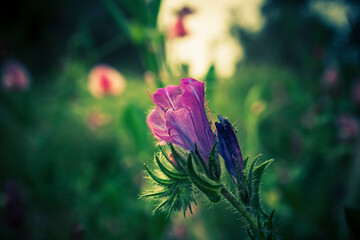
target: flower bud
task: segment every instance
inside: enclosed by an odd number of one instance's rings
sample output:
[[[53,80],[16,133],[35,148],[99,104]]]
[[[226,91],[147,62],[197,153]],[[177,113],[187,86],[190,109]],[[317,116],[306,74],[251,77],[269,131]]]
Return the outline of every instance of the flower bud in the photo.
[[[219,115],[218,118],[220,121],[220,123],[217,122],[215,123],[217,131],[218,145],[218,150],[219,154],[223,157],[227,169],[229,173],[232,177],[235,182],[238,183],[238,179],[241,179],[242,173],[243,159],[242,155],[235,133],[234,129],[227,119]]]

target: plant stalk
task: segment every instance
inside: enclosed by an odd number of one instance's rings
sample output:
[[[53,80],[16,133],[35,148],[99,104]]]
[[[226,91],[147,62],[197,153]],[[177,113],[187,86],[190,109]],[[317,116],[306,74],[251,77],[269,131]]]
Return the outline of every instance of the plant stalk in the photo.
[[[256,230],[258,229],[256,222],[254,218],[246,209],[243,204],[242,204],[235,198],[231,192],[230,192],[223,186],[221,189],[221,193],[233,207],[235,207],[238,212],[247,220],[251,228],[251,229]]]

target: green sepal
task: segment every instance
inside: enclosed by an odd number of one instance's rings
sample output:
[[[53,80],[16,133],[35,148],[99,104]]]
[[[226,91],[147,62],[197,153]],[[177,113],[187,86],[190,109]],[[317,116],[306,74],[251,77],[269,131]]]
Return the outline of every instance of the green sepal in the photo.
[[[139,197],[139,199],[146,198],[160,198],[164,197],[168,195],[168,193],[164,191],[160,192],[152,193],[145,194],[141,194]]]
[[[211,177],[209,171],[206,164],[204,160],[201,156],[198,150],[197,145],[195,142],[195,152],[194,156],[196,156],[196,159],[197,157],[199,164],[200,162],[200,165],[205,173],[210,179]]]
[[[165,186],[171,185],[173,183],[172,181],[167,179],[163,179],[158,177],[145,165],[144,165],[146,170],[151,178],[157,183],[160,185]]]
[[[217,142],[213,145],[209,158],[209,174],[211,179],[214,180],[219,181],[220,179],[221,173],[220,164],[219,160],[217,156]]]
[[[275,160],[271,159],[267,161],[266,161],[260,165],[255,168],[252,172],[251,179],[249,176],[249,181],[251,181],[252,188],[250,200],[250,206],[251,206],[256,210],[260,212],[263,216],[268,217],[266,213],[262,210],[260,203],[259,190],[260,181],[265,169]]]
[[[198,184],[202,186],[202,187],[212,191],[220,192],[222,185],[210,182],[205,180],[198,175],[195,170],[192,161],[192,154],[189,154],[189,156],[187,162],[187,167],[188,173],[192,180]]]
[[[246,157],[243,162],[243,166],[241,176],[242,183],[241,181],[241,187],[238,183],[238,186],[237,186],[240,192],[241,189],[240,196],[245,203],[248,203],[250,199],[250,192],[247,180],[248,179],[247,166],[249,157]],[[237,174],[238,172],[238,168],[237,170],[236,168]],[[237,166],[235,167],[237,168]]]
[[[192,154],[189,154],[187,162],[187,167],[188,173],[191,179],[196,186],[208,197],[211,202],[215,203],[219,202],[221,197],[220,194],[221,185],[217,184],[211,183],[205,180],[198,175],[195,170],[192,161]]]
[[[259,154],[258,154],[253,161],[250,167],[250,169],[248,175],[248,180],[247,185],[248,183],[248,189],[251,196],[252,193],[252,177],[254,169],[256,163],[260,158],[263,155]]]
[[[175,161],[175,163],[172,161],[171,161],[169,157],[162,147],[159,144],[159,148],[162,154],[169,163],[177,170],[181,172],[185,170],[180,164]]]
[[[171,143],[168,143],[168,145],[171,151],[173,157],[176,163],[180,167],[184,170],[186,169],[186,164],[185,160],[178,152]]]
[[[165,175],[171,179],[176,180],[182,180],[187,178],[187,174],[177,173],[170,170],[162,164],[157,155],[155,155],[156,162],[160,169]]]
[[[221,196],[218,192],[214,191],[208,189],[203,187],[196,182],[194,181],[193,183],[205,194],[212,203],[217,203],[221,200]]]
[[[243,162],[242,171],[242,178],[244,182],[245,184],[248,177],[247,170],[247,166],[249,157],[246,157]]]

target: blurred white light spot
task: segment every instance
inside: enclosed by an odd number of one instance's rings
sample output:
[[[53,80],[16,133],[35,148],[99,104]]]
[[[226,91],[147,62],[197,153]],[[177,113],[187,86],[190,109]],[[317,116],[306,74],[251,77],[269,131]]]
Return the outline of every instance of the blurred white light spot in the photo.
[[[161,6],[159,16],[159,29],[166,32],[177,22],[178,17],[175,12],[185,7],[192,8],[194,12],[185,17],[183,20],[187,35],[180,38],[168,38],[166,43],[167,61],[173,71],[180,68],[181,64],[187,64],[189,67],[189,74],[191,77],[200,78],[204,77],[211,65],[214,65],[217,73],[219,77],[227,78],[234,74],[237,62],[244,58],[244,51],[238,38],[233,36],[230,32],[231,26],[237,25],[248,31],[255,32],[260,30],[264,24],[264,20],[260,9],[264,0],[255,0],[251,1],[243,0],[225,0],[221,1],[213,0],[199,0],[195,1],[183,0],[164,0]]]

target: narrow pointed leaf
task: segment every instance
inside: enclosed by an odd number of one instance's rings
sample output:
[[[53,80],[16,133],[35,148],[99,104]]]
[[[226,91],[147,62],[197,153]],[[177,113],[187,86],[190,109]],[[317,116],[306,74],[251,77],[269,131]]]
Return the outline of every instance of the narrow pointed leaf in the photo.
[[[261,155],[259,155],[261,154],[257,155],[251,165],[248,176],[248,185],[249,193],[251,196],[252,192],[252,180],[253,170],[257,161],[259,160]]]
[[[159,146],[160,150],[162,154],[171,165],[176,169],[180,171],[184,171],[185,170],[175,159],[175,164],[174,162],[170,160],[169,156],[167,154],[161,146]]]
[[[244,159],[242,171],[242,177],[245,184],[247,178],[248,178],[246,170],[247,169],[247,165],[249,157],[247,157]]]
[[[210,182],[205,180],[198,175],[195,170],[193,166],[191,154],[190,153],[187,162],[187,167],[188,173],[190,177],[196,185],[200,185],[201,187],[211,191],[219,192],[221,187],[221,185],[220,184],[210,183]]]
[[[160,198],[165,196],[169,194],[166,192],[159,192],[157,193],[142,194],[139,198],[141,199],[142,198]]]
[[[271,159],[267,161],[258,166],[253,170],[252,175],[251,183],[252,185],[252,191],[250,201],[250,205],[265,216],[267,217],[266,213],[262,210],[260,203],[259,192],[259,187],[262,175],[263,175],[264,171],[264,170],[275,160]]]
[[[158,157],[158,156],[155,155],[155,158],[158,165],[161,171],[167,176],[171,179],[178,180],[182,180],[187,178],[187,175],[185,174],[177,173],[170,170],[162,164]]]
[[[158,205],[153,211],[153,214],[157,213],[162,208],[167,204],[169,204],[168,199],[166,199]]]
[[[208,198],[212,203],[217,203],[221,200],[221,196],[218,192],[211,190],[208,189],[203,187],[203,186],[198,184],[198,183],[194,181],[194,183]]]
[[[246,169],[247,167],[247,165],[249,157],[246,157],[243,162],[243,169]]]
[[[172,155],[175,161],[181,168],[185,169],[186,167],[186,163],[184,158],[179,154],[171,143],[169,143],[168,146],[169,146],[172,153]]]
[[[216,203],[220,201],[221,197],[219,192],[221,187],[221,185],[215,184],[210,183],[206,181],[199,176],[196,173],[192,163],[192,158],[190,153],[187,161],[188,171],[190,177],[195,185],[208,197],[211,202]]]
[[[171,180],[167,179],[163,179],[158,177],[145,165],[144,165],[146,169],[146,170],[151,178],[157,183],[160,185],[169,185],[173,183]]]
[[[219,160],[217,156],[217,150],[216,152],[217,147],[217,143],[215,143],[211,151],[209,158],[209,169],[210,177],[214,180],[219,180],[220,178],[221,172]]]
[[[168,214],[167,214],[169,218],[171,214],[174,210],[176,202],[177,204],[178,195],[174,195],[173,199],[171,199],[171,204],[169,208]]]
[[[196,143],[195,144],[195,152],[196,160],[197,158],[203,170],[206,174],[209,178],[210,176],[210,175],[206,164],[204,160],[201,156],[198,150]]]

